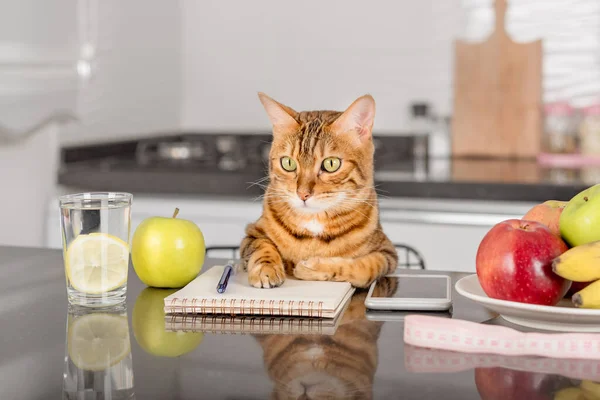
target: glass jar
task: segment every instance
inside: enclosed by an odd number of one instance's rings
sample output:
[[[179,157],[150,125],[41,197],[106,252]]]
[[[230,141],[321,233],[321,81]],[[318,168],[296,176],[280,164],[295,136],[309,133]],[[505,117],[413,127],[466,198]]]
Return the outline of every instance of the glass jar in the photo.
[[[600,103],[596,103],[583,109],[583,119],[579,126],[580,148],[581,154],[596,156],[600,156]]]
[[[556,102],[546,104],[544,108],[544,130],[542,148],[543,152],[550,153],[575,153],[577,150],[577,133],[574,116],[574,109],[566,102]]]

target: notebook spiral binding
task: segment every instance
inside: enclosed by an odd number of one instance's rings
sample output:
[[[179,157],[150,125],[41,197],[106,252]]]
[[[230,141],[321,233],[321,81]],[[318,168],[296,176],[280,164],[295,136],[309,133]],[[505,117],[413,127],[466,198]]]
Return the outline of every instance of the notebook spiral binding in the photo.
[[[315,307],[315,301],[309,301],[306,308],[304,308],[305,301],[298,301],[300,302],[279,300],[276,305],[276,300],[269,300],[267,305],[265,300],[256,301],[251,299],[248,303],[245,299],[240,300],[239,306],[236,306],[236,299],[232,299],[228,301],[225,299],[218,300],[213,298],[209,303],[208,299],[203,299],[198,303],[197,299],[192,299],[191,305],[188,305],[188,299],[173,298],[168,309],[168,314],[173,314],[189,312],[196,314],[230,314],[233,316],[241,314],[260,315],[276,315],[316,317],[319,318],[323,317],[323,302],[319,301]],[[181,305],[176,304],[180,299]],[[296,308],[293,307],[297,304]]]
[[[234,335],[238,334],[243,335],[259,332],[271,332],[278,331],[282,332],[286,329],[291,332],[295,331],[299,332],[305,329],[312,332],[322,329],[322,325],[323,321],[319,319],[286,319],[274,317],[268,318],[240,316],[242,317],[236,317],[225,315],[220,316],[187,314],[172,314],[169,321],[171,325],[180,324],[176,331],[187,332],[195,332],[200,331],[216,334],[230,334]],[[237,326],[240,331],[235,331],[227,328],[233,328]]]

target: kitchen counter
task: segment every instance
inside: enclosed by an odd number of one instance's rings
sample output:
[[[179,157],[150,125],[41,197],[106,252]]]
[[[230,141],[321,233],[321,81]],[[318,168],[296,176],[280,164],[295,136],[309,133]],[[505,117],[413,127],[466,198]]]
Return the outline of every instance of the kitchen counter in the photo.
[[[0,247],[0,321],[2,328],[0,343],[0,398],[23,400],[45,398],[81,398],[73,394],[63,397],[63,379],[94,381],[99,389],[121,385],[122,391],[101,398],[176,399],[266,399],[274,392],[287,392],[289,398],[300,398],[303,391],[329,390],[330,398],[477,399],[495,393],[497,398],[517,399],[550,398],[561,388],[579,385],[575,373],[584,362],[548,359],[543,363],[524,357],[504,357],[443,352],[408,346],[403,343],[403,321],[368,319],[363,304],[365,291],[357,292],[351,300],[354,312],[345,314],[341,324],[333,335],[295,335],[287,338],[288,350],[296,352],[294,357],[275,360],[266,356],[258,337],[246,334],[204,333],[203,337],[193,338],[194,346],[178,357],[169,357],[148,349],[159,341],[161,332],[148,335],[153,322],[151,309],[163,303],[146,303],[140,294],[148,291],[130,268],[126,307],[119,311],[126,316],[127,326],[112,330],[111,319],[93,319],[94,312],[74,312],[68,310],[61,251],[46,249]],[[74,363],[68,349],[100,349],[95,344],[99,335],[122,338],[128,328],[131,352],[111,361],[101,359],[94,372],[85,371]],[[489,324],[511,325],[453,291],[453,317]],[[75,334],[74,321],[89,317],[98,325],[87,325],[96,336],[85,333]],[[357,355],[361,362],[342,362],[339,356],[344,350]],[[358,340],[343,340],[357,332],[372,332]],[[447,271],[454,282],[466,274]],[[181,340],[191,333],[181,333],[168,340]],[[206,269],[222,260],[207,259]],[[597,371],[599,366],[591,366],[590,371]],[[104,379],[109,372],[113,379]]]
[[[600,174],[594,169],[569,170],[556,168],[552,169],[544,168],[531,161],[493,160],[451,160],[438,160],[443,169],[428,173],[415,170],[410,163],[401,163],[376,170],[375,182],[379,194],[388,197],[467,200],[542,202],[549,199],[568,200],[580,191],[600,181]],[[248,168],[238,171],[220,171],[199,167],[194,165],[159,163],[153,165],[141,166],[134,161],[108,159],[74,163],[62,166],[58,176],[58,183],[65,186],[90,190],[123,191],[138,193],[226,196],[236,198],[253,198],[263,193],[261,186],[254,184],[266,176],[264,169]]]
[[[164,137],[151,141],[130,142],[63,149],[62,163],[58,176],[58,183],[63,186],[88,190],[126,191],[135,193],[207,195],[243,198],[253,198],[262,194],[263,189],[256,183],[266,176],[265,161],[270,139],[269,135],[197,135]],[[532,160],[486,159],[431,159],[414,157],[412,151],[413,144],[410,137],[376,137],[375,168],[375,183],[380,194],[389,197],[466,200],[538,202],[550,199],[567,200],[583,189],[600,181],[600,167],[570,168],[545,167]]]

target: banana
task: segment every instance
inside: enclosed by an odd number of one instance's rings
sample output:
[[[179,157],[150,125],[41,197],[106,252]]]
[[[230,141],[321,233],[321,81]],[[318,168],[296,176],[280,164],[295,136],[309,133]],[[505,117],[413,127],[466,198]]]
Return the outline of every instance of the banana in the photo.
[[[589,282],[600,279],[600,241],[597,241],[574,247],[569,249],[558,257],[554,259],[552,266],[553,272],[566,279],[577,282]]]
[[[580,384],[580,387],[584,394],[586,400],[600,400],[600,383],[587,380],[583,380]]]
[[[553,399],[556,400],[585,400],[584,394],[582,390],[578,387],[567,387],[569,388],[564,388],[559,391],[555,393]]]
[[[595,309],[600,308],[600,280],[596,280],[596,281],[590,284],[572,296],[572,302],[576,307],[581,308],[593,308]]]

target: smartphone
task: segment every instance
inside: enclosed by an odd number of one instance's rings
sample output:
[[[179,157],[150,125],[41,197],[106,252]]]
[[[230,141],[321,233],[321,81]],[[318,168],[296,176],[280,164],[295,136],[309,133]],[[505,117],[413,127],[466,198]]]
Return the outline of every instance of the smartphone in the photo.
[[[437,311],[446,311],[450,309],[452,304],[451,299],[451,281],[449,276],[440,274],[408,274],[397,273],[386,276],[389,279],[397,279],[396,291],[387,297],[381,297],[375,290],[378,283],[376,280],[371,286],[365,300],[365,306],[370,309],[378,310]]]

